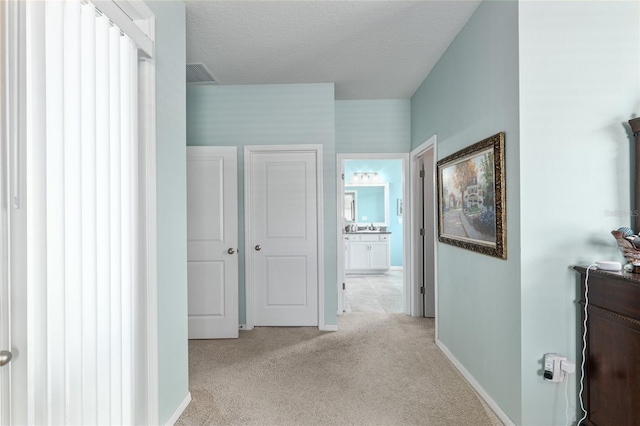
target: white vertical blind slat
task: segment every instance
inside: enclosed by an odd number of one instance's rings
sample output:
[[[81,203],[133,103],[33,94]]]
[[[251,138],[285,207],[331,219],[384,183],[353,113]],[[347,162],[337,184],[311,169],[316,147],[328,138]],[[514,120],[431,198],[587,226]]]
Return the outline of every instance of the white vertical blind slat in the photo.
[[[120,32],[118,28],[112,26],[109,30],[110,46],[110,121],[111,126],[110,135],[110,188],[111,252],[111,393],[111,424],[123,424],[122,411],[122,267],[121,248],[122,244],[121,183],[121,150],[120,79]]]
[[[97,262],[97,297],[98,301],[97,312],[97,363],[98,367],[97,384],[97,424],[111,424],[111,376],[110,372],[111,358],[111,294],[110,290],[111,278],[110,188],[110,78],[109,21],[105,16],[98,18],[96,24],[96,192]]]
[[[48,417],[51,424],[66,424],[66,378],[65,297],[65,213],[64,137],[64,68],[63,57],[64,35],[64,2],[46,2],[45,9],[46,107],[47,175],[46,189],[47,223],[47,335],[48,411]]]
[[[28,298],[34,302],[28,305],[28,355],[29,397],[30,405],[27,420],[29,424],[48,424],[47,395],[47,325],[46,321],[47,303],[47,256],[46,247],[47,243],[46,174],[46,90],[45,35],[42,30],[45,26],[45,5],[41,2],[28,2],[26,6],[27,12],[27,50],[29,57],[27,61],[27,112],[29,110],[27,128],[27,197],[30,213],[27,217],[27,240],[31,242],[27,247],[27,284]]]
[[[91,3],[81,6],[81,29],[80,33],[81,47],[81,156],[82,234],[82,323],[83,365],[83,424],[97,424],[97,265],[96,194],[96,38],[96,9]]]
[[[132,348],[131,307],[132,283],[131,218],[131,107],[130,93],[131,89],[131,40],[125,36],[120,36],[120,72],[121,84],[120,88],[121,138],[120,160],[121,168],[121,188],[120,186],[122,225],[121,253],[122,265],[122,395],[123,424],[132,424],[132,418]]]
[[[83,379],[81,369],[83,356],[82,348],[82,268],[81,201],[81,133],[80,118],[81,114],[80,89],[80,0],[66,0],[65,5],[64,42],[64,66],[65,116],[64,120],[65,136],[65,243],[66,301],[66,337],[67,351],[66,355],[67,395],[67,423],[82,424]]]
[[[131,211],[132,231],[130,244],[132,253],[132,287],[131,308],[132,316],[131,320],[132,334],[132,370],[137,373],[144,367],[144,361],[139,359],[145,354],[137,353],[133,350],[136,341],[140,341],[141,337],[138,332],[140,330],[139,320],[146,317],[146,310],[139,309],[141,300],[138,296],[140,288],[139,264],[140,258],[138,248],[139,241],[138,216],[139,212],[138,205],[138,187],[139,183],[138,174],[138,119],[138,50],[132,42],[130,48],[131,59],[130,64],[131,86],[129,97],[131,104],[131,142],[130,146],[131,154]],[[139,399],[140,389],[135,388],[132,380],[131,388],[136,391],[131,398],[134,409],[132,415],[133,424],[139,423],[139,417],[135,414],[141,410],[135,408],[144,406],[145,402]],[[132,373],[132,379],[136,376]]]

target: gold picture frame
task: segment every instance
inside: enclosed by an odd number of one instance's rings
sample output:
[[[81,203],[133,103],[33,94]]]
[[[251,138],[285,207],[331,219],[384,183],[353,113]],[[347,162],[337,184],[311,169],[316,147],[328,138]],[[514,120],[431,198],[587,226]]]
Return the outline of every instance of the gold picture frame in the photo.
[[[504,132],[500,132],[444,158],[437,162],[438,232],[438,240],[441,242],[507,260],[504,155]]]

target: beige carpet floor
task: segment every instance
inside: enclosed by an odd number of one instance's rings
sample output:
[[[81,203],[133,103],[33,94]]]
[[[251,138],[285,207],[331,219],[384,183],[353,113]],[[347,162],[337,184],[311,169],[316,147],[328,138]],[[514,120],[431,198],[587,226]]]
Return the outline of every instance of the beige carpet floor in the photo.
[[[240,338],[231,340],[196,340],[189,343],[189,370],[192,401],[178,421],[178,425],[388,425],[471,425],[476,426],[501,424],[482,402],[475,392],[444,356],[434,343],[434,320],[408,317],[402,314],[366,313],[349,313],[340,317],[340,332],[322,332],[315,328],[294,328],[260,327],[240,333]]]

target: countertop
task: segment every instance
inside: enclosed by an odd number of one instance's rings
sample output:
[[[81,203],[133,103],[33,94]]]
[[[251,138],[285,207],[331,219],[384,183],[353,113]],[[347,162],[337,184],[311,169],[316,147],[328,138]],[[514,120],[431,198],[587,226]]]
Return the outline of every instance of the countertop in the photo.
[[[387,231],[360,231],[358,232],[344,232],[344,234],[355,235],[362,235],[381,234],[391,234],[391,232]]]

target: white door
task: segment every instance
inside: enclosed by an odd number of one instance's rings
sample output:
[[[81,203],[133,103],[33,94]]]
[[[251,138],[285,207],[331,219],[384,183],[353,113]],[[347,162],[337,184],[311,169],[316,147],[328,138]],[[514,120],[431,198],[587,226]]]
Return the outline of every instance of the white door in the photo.
[[[237,338],[239,322],[238,313],[238,240],[237,233],[237,147],[187,147],[187,222],[188,300],[188,333],[190,339]]]
[[[318,188],[317,151],[283,150],[275,151],[250,151],[245,157],[245,167],[248,171],[246,190],[249,200],[247,204],[247,230],[249,273],[248,309],[252,309],[254,326],[318,326]]]
[[[417,159],[418,165],[418,170],[422,170],[420,181],[420,188],[421,198],[419,201],[421,208],[421,217],[422,223],[421,228],[425,230],[420,244],[419,257],[422,265],[419,276],[420,281],[425,290],[423,297],[423,315],[426,317],[435,317],[435,269],[434,252],[435,230],[435,214],[434,173],[433,149],[431,148]]]

